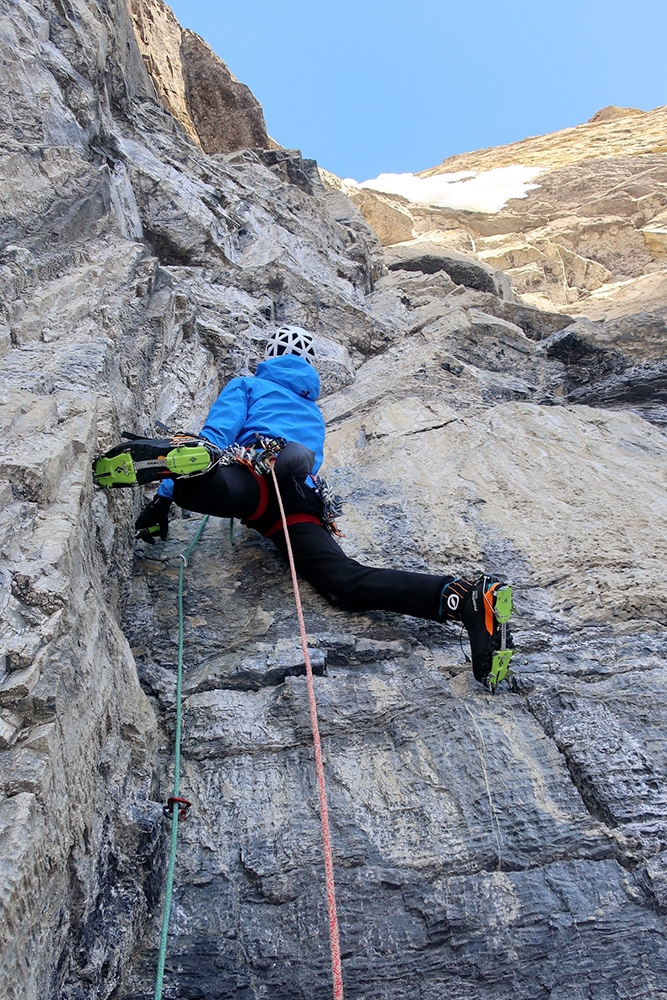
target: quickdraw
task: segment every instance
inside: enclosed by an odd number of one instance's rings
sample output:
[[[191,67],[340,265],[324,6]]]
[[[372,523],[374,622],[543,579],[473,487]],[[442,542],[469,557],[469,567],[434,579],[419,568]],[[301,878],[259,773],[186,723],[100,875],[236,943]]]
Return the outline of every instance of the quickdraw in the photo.
[[[259,475],[268,475],[278,455],[287,443],[284,438],[269,438],[256,434],[254,444],[248,445],[232,444],[223,450],[218,460],[218,464],[225,465],[239,464],[250,468]]]
[[[171,818],[173,814],[173,809],[174,805],[178,805],[178,820],[179,822],[187,820],[189,816],[189,811],[192,805],[190,801],[184,798],[178,797],[169,797],[166,804],[163,807],[163,813],[166,818]]]
[[[336,493],[323,476],[317,475],[313,477],[314,487],[323,504],[322,520],[324,525],[333,536],[344,537],[342,532],[337,527],[336,520],[342,516],[344,502],[340,495]]]

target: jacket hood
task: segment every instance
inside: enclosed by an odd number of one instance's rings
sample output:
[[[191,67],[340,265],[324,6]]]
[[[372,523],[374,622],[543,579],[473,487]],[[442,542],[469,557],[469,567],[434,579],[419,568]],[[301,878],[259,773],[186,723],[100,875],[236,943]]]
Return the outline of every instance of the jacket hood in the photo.
[[[264,360],[258,365],[255,376],[278,384],[292,391],[298,396],[311,400],[316,400],[320,393],[320,381],[317,371],[302,357],[292,354],[287,354]]]

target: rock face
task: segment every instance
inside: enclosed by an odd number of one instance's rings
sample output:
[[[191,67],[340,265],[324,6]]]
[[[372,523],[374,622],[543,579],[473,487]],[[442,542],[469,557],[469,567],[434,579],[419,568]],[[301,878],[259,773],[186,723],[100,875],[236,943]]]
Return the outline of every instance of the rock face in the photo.
[[[666,107],[648,113],[611,107],[602,110],[583,126],[494,149],[453,157],[420,176],[429,177],[460,170],[487,170],[502,167],[538,165],[544,169],[534,189],[496,213],[466,212],[409,203],[407,199],[342,185],[372,226],[379,218],[378,235],[388,248],[389,268],[419,268],[429,274],[436,259],[463,258],[470,275],[484,266],[497,284],[501,275],[511,283],[512,297],[525,305],[562,313],[561,330],[576,317],[576,329],[555,347],[572,374],[563,389],[571,401],[608,404],[624,403],[663,426],[666,420],[664,382],[667,360],[663,335],[667,297],[667,149],[660,145],[667,122]],[[573,337],[590,358],[595,356],[608,371],[607,379],[592,378],[590,365],[576,373],[577,363],[563,351],[572,349]],[[491,287],[467,279],[467,286],[490,291]],[[325,186],[335,188],[335,180],[324,174]],[[626,333],[619,339],[620,322]],[[500,297],[509,298],[506,287]]]
[[[183,30],[168,6],[159,0],[129,0],[129,7],[138,44],[147,70],[153,82],[158,98],[181,124],[189,136],[207,153],[225,153],[249,147],[269,148],[275,145],[268,136],[261,106],[248,88],[238,81],[205,41],[191,31]]]
[[[390,248],[385,257],[389,271],[409,271],[430,274],[445,272],[457,285],[493,294],[502,299],[514,300],[511,283],[502,271],[490,268],[467,255],[447,249],[438,243],[430,243],[424,240],[415,240]]]
[[[132,0],[128,5],[136,38],[145,67],[154,86],[156,95],[195,143],[201,148],[202,144],[188,106],[181,49],[184,32],[168,5],[148,0]]]
[[[134,541],[133,520],[150,491],[93,492],[90,460],[127,430],[197,429],[225,379],[253,368],[276,321],[313,328],[321,345],[329,479],[348,499],[343,546],[356,559],[414,570],[500,573],[516,585],[518,651],[515,688],[490,697],[472,679],[456,628],[385,614],[345,615],[302,586],[316,679],[331,814],[346,996],[425,999],[662,998],[667,970],[666,564],[664,306],[660,268],[635,278],[651,308],[639,323],[635,283],[621,285],[614,298],[588,296],[589,316],[539,308],[512,291],[503,272],[476,258],[457,219],[449,240],[423,240],[387,253],[343,190],[326,190],[313,165],[294,152],[245,150],[207,156],[157,99],[123,2],[0,2],[6,116],[0,144],[0,410],[1,666],[0,677],[0,972],[3,1000],[141,1000],[153,994],[168,836],[162,808],[172,784],[179,567],[200,519],[176,516],[167,541],[150,548]],[[305,683],[289,577],[273,546],[251,532],[210,521],[186,568],[183,792],[194,804],[180,834],[164,996],[308,998],[331,988],[320,837]],[[623,268],[645,267],[619,237]],[[158,24],[163,7],[143,9]]]
[[[637,115],[643,115],[644,113],[641,109],[631,108],[623,108],[612,105],[609,105],[595,113],[589,120],[590,123],[610,121]]]
[[[454,156],[418,176],[431,178],[460,171],[485,171],[509,167],[540,167],[544,171],[524,198],[511,200],[496,213],[466,212],[409,203],[404,198],[348,187],[346,191],[377,231],[384,245],[392,245],[416,238],[455,247],[508,275],[516,292],[532,305],[586,315],[591,298],[615,297],[619,285],[637,281],[637,294],[641,297],[643,276],[656,273],[667,276],[665,212],[667,204],[667,107],[648,112],[608,107],[596,114],[588,123],[545,136],[535,137],[507,146]]]
[[[180,51],[184,75],[186,99],[203,150],[208,153],[223,153],[249,147],[268,148],[271,144],[267,132],[261,107],[249,89],[238,81],[204,41],[195,33],[184,31]]]

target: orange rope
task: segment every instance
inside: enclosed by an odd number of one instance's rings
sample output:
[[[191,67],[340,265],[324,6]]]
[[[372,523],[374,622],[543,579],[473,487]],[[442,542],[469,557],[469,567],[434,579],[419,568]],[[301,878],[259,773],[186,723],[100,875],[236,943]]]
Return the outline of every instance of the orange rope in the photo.
[[[287,522],[275,472],[272,465],[271,471],[283,525],[300,628],[302,648],[306,670],[319,794],[327,896],[334,1000],[343,1000],[343,988],[338,924],[336,906],[332,852],[329,827],[326,790],[312,669],[307,644],[307,640],[299,589]]]

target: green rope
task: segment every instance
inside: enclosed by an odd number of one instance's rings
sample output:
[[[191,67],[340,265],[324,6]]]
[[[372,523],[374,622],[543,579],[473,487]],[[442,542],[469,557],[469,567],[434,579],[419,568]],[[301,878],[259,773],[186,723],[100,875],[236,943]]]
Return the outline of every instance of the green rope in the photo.
[[[179,556],[181,560],[179,576],[178,610],[179,622],[178,657],[176,695],[176,711],[174,779],[173,799],[179,798],[180,782],[182,711],[181,703],[184,635],[183,606],[184,572],[188,559],[200,537],[209,517],[205,516],[186,553]],[[165,896],[155,992],[155,1000],[161,1000],[166,957],[168,933],[170,918],[177,844],[179,803],[173,801],[171,819],[171,837]]]

